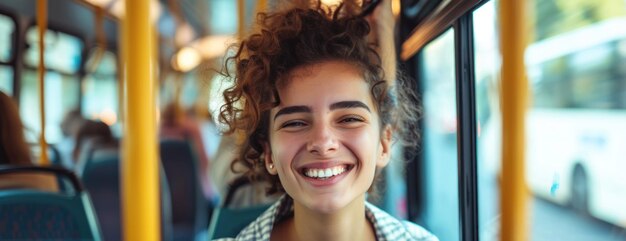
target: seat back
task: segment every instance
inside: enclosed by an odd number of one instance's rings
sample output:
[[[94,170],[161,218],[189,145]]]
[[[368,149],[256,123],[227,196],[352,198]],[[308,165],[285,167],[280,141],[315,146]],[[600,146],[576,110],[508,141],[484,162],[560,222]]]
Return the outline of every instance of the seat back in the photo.
[[[265,211],[272,205],[260,205],[256,206],[243,208],[217,208],[214,210],[208,230],[209,240],[220,239],[218,238],[236,237],[239,232],[261,215]]]
[[[200,185],[200,179],[198,175],[198,159],[195,151],[189,142],[182,140],[162,140],[160,143],[160,157],[164,169],[171,194],[172,208],[172,218],[175,240],[192,240],[196,239],[197,235],[205,231],[207,227],[208,214],[207,207],[208,203],[203,196]]]
[[[103,240],[108,241],[122,240],[121,196],[120,181],[120,162],[119,153],[109,148],[102,151],[96,149],[92,150],[87,154],[83,168],[81,177],[85,187],[88,190],[93,202],[103,234]],[[162,240],[167,241],[172,240],[171,213],[171,204],[169,200],[169,191],[161,170],[161,222]]]
[[[245,176],[240,176],[229,183],[227,194],[223,202],[220,207],[215,209],[211,218],[208,231],[209,240],[231,237],[236,237],[238,233],[271,206],[271,204],[260,204],[253,206],[241,208],[235,208],[231,207],[231,203],[234,199],[237,192],[243,189],[251,187],[250,180]]]
[[[121,207],[119,181],[119,158],[116,156],[109,156],[86,164],[82,174],[82,180],[92,199],[95,210],[98,215],[99,224],[103,233],[103,240],[107,241],[122,240],[121,213]]]
[[[58,193],[38,190],[25,187],[0,190],[0,240],[85,240],[100,241],[101,238],[96,219],[89,197],[76,177],[70,172],[64,169],[54,167],[14,166],[0,166],[0,179],[4,175],[10,175],[18,173],[48,173],[53,176],[69,179],[68,183],[73,184],[73,191],[65,193]]]

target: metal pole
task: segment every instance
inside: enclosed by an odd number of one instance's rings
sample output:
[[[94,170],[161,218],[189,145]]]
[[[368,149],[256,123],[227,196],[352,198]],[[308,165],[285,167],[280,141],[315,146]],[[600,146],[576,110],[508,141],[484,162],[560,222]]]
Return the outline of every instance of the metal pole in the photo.
[[[243,0],[238,0],[237,3],[238,24],[238,35],[239,39],[243,39],[244,35],[245,27],[245,1]]]
[[[47,152],[47,144],[45,136],[45,93],[45,61],[44,57],[45,47],[45,35],[47,28],[47,0],[37,0],[37,20],[39,41],[38,45],[39,49],[39,61],[38,70],[39,92],[40,116],[40,125],[41,131],[39,141],[40,146],[40,150],[39,165],[48,165],[49,163]]]
[[[525,184],[525,157],[524,153],[525,147],[525,113],[527,105],[527,99],[528,85],[525,73],[524,62],[524,50],[527,44],[525,12],[527,2],[523,0],[505,0],[500,2],[499,20],[500,24],[500,38],[502,57],[501,103],[502,108],[502,183],[500,197],[502,215],[501,230],[501,240],[512,241],[522,241],[527,240],[527,188]]]
[[[124,74],[125,96],[124,109],[125,113],[122,166],[124,237],[127,241],[143,240],[148,241],[155,241],[160,240],[159,224],[160,224],[157,148],[154,84],[154,66],[153,51],[154,37],[152,33],[153,27],[150,22],[150,0],[126,0],[125,5],[126,14],[123,23],[123,38],[125,63]]]

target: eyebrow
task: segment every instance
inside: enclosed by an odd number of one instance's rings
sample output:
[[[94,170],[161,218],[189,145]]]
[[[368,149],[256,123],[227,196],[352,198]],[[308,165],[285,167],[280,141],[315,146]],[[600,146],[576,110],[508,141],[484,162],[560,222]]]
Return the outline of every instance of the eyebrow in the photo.
[[[339,101],[341,102],[337,102],[330,105],[330,110],[342,109],[353,108],[363,108],[369,112],[371,112],[370,108],[364,103],[360,101]],[[289,106],[279,110],[274,117],[274,121],[278,116],[283,115],[297,113],[308,113],[312,112],[310,107],[306,106]]]
[[[333,110],[337,109],[356,108],[363,108],[367,110],[369,112],[371,112],[370,108],[364,103],[360,101],[343,101],[339,102],[331,104],[330,109]]]
[[[310,113],[312,109],[307,106],[289,106],[281,109],[275,114],[274,119],[275,121],[278,116],[283,115],[297,113],[305,112],[306,113]]]

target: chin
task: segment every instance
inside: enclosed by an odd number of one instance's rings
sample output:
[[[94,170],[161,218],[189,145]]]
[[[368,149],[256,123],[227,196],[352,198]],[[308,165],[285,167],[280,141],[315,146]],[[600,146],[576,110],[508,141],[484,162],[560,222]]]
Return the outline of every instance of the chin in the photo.
[[[308,200],[306,207],[313,211],[324,214],[330,214],[335,213],[349,205],[350,202],[344,197],[336,197],[338,196],[330,197],[325,197],[321,195],[320,196]]]

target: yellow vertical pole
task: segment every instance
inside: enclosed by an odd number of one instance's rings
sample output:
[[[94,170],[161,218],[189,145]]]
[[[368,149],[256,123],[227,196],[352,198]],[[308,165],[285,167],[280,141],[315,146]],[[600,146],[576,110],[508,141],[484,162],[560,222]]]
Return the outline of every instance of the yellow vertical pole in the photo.
[[[118,55],[118,61],[117,65],[118,67],[117,71],[118,77],[118,109],[119,114],[118,118],[120,121],[122,133],[125,133],[125,108],[126,98],[125,94],[126,84],[126,77],[125,73],[127,56],[126,58],[127,48],[125,38],[125,32],[126,22],[124,16],[119,22],[118,43],[122,43],[118,45],[119,52]]]
[[[528,85],[525,73],[524,62],[524,50],[527,43],[525,15],[526,1],[522,0],[502,0],[500,4],[499,18],[500,26],[500,41],[502,57],[501,104],[502,108],[502,183],[500,195],[500,200],[502,216],[500,239],[504,241],[527,241],[527,190],[524,179],[525,175],[524,155],[525,135],[525,113],[527,105],[527,99]]]
[[[123,188],[123,200],[124,238],[128,241],[140,240],[145,241],[153,241],[160,240],[159,221],[158,174],[155,108],[154,85],[154,60],[152,55],[154,38],[152,34],[153,28],[150,22],[150,0],[126,0],[125,5],[126,14],[124,19],[123,34],[124,45],[126,45],[124,76],[125,80],[125,122],[123,145],[122,178]]]
[[[37,20],[39,41],[38,45],[39,49],[39,62],[38,71],[39,91],[40,117],[40,123],[41,131],[39,139],[40,149],[41,154],[39,160],[39,165],[48,165],[49,163],[47,152],[47,144],[45,136],[45,103],[44,105],[45,91],[44,81],[45,75],[45,61],[44,57],[45,47],[45,35],[47,28],[47,0],[37,0]]]
[[[243,39],[245,26],[245,1],[243,0],[238,0],[237,4],[238,24],[238,35],[239,39]]]
[[[260,0],[256,2],[258,3],[257,4],[255,10],[255,17],[254,15],[253,19],[256,19],[256,14],[263,12],[266,12],[268,7],[268,0]]]

